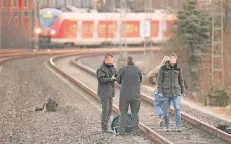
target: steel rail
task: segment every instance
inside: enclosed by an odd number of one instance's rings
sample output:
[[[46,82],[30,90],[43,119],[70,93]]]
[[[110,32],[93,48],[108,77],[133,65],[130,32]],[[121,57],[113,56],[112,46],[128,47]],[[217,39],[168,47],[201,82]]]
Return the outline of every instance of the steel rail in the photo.
[[[60,54],[62,54],[58,56],[52,57],[52,61],[49,62],[51,67],[55,68],[53,69],[58,69],[54,62],[52,62],[58,58],[60,58],[76,55],[80,56],[79,59],[85,57],[90,54],[93,55],[99,55],[106,52],[117,53],[118,51],[110,49],[96,50],[89,50],[88,48],[88,52],[87,52],[83,50],[65,50],[67,51],[61,50],[46,51],[36,52],[15,52],[8,52],[5,54],[0,52],[1,56],[5,57],[7,58],[0,59],[0,64],[2,64],[11,60],[19,59],[22,58],[26,58],[36,56],[48,56]],[[184,119],[195,126],[200,128],[205,131],[210,133],[229,143],[231,142],[231,135],[228,134],[222,131],[203,122],[186,114],[182,113],[182,118]],[[153,139],[158,142],[163,143],[172,143],[169,141],[165,141],[163,137],[157,133],[153,132],[150,128],[146,128],[141,124],[140,126],[142,131],[151,139]],[[78,67],[87,72],[87,70],[90,74],[95,75],[95,72],[83,65],[76,64],[76,59],[73,59],[71,63]],[[94,96],[97,96],[95,91],[94,91],[79,81],[79,86],[85,89],[87,88],[89,93]],[[142,94],[142,98],[148,102],[152,104],[153,103],[153,99],[146,95]],[[114,111],[118,113],[118,107],[114,106]],[[137,47],[134,51],[137,52],[142,51],[142,49],[137,50]],[[162,49],[157,49],[155,50],[159,51]],[[130,51],[133,52],[132,48]],[[119,88],[119,85],[116,86]],[[74,83],[73,79],[72,82]],[[174,110],[170,111],[173,112],[173,111]],[[65,75],[67,74],[62,74]],[[67,77],[69,76],[64,76]]]
[[[223,131],[212,126],[189,115],[183,112],[181,112],[182,119],[186,121],[194,126],[199,128],[206,132],[207,132],[216,136],[224,141],[228,143],[231,143],[231,135]],[[78,60],[79,60],[86,57],[87,56],[81,56],[83,57],[79,57],[72,60],[71,63],[72,65],[77,67],[90,74],[93,76],[96,76],[96,72],[94,71],[90,68],[78,62]],[[154,99],[149,96],[145,94],[141,94],[141,99],[147,102],[152,105],[153,105],[153,101]],[[173,110],[171,107],[170,111],[172,115],[175,114],[174,108]],[[116,83],[115,87],[120,88],[120,85]]]
[[[83,83],[79,80],[69,74],[66,73],[55,64],[55,61],[62,58],[70,56],[71,55],[66,54],[65,55],[61,55],[52,57],[48,63],[51,68],[52,68],[62,75],[64,77],[68,79],[69,81],[78,86],[84,90],[95,98],[99,101],[100,101],[97,95],[96,91],[93,90],[85,84]],[[152,141],[154,141],[163,144],[174,144],[159,134],[148,127],[142,123],[140,121],[139,126],[139,127],[144,134]],[[119,113],[119,108],[114,103],[113,105],[113,110],[115,113]],[[82,55],[81,55],[77,55],[81,58],[85,57]],[[94,55],[93,53],[92,55]]]

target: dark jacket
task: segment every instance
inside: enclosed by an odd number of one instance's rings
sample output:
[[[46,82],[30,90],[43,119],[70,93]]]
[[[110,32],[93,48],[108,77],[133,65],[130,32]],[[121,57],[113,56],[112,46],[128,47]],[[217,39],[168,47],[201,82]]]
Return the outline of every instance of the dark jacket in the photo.
[[[111,77],[115,74],[116,71],[115,70],[114,65],[109,65],[111,66],[107,65],[104,61],[103,63],[97,70],[98,87],[98,96],[102,98],[107,97],[114,97],[115,92],[114,88],[114,82],[116,81],[111,81]]]
[[[158,93],[164,94],[162,95],[165,97],[169,97],[180,96],[183,94],[185,94],[185,89],[183,77],[182,72],[182,70],[178,64],[177,64],[173,67],[170,66],[169,61],[168,61],[164,64],[166,65],[161,66],[158,77],[158,87],[157,85]]]
[[[130,64],[121,68],[117,76],[117,83],[121,84],[120,95],[120,100],[140,100],[140,84],[142,81],[142,73],[140,69],[132,63],[133,64]]]

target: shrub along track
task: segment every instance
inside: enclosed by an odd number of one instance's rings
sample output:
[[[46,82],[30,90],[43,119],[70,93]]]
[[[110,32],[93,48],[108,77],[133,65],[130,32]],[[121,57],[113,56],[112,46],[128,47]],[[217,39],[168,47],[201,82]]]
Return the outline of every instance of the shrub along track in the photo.
[[[140,119],[144,124],[140,123],[140,129],[151,139],[158,142],[163,143],[188,143],[186,144],[193,143],[208,143],[213,144],[217,143],[221,144],[227,142],[225,143],[230,143],[231,139],[231,136],[203,122],[193,118],[188,115],[184,114],[182,116],[183,122],[183,126],[185,127],[181,133],[174,132],[166,133],[161,130],[158,125],[158,119],[153,113],[153,107],[149,104],[154,102],[152,99],[146,96],[142,95],[142,102],[140,115]],[[81,59],[86,56],[77,56],[66,54],[68,55],[61,55],[50,59],[50,65],[57,71],[67,78],[73,83],[79,86],[89,93],[94,96],[98,99],[96,92],[97,82],[95,76],[95,72],[94,72],[86,67],[75,62],[75,60]],[[119,91],[117,88],[116,92],[117,94],[115,98],[114,106],[113,107],[115,112],[117,113],[120,111],[116,105],[118,105],[118,95]],[[79,69],[74,68],[77,66]]]

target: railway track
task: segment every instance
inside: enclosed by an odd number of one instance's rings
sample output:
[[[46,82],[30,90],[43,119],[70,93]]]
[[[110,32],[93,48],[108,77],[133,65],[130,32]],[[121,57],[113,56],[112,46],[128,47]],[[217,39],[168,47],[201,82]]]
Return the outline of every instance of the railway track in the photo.
[[[142,103],[140,115],[140,121],[144,123],[140,123],[140,127],[144,134],[149,137],[152,141],[156,141],[160,143],[164,143],[168,144],[173,143],[184,143],[191,144],[200,143],[208,143],[210,144],[217,143],[221,144],[226,143],[231,143],[230,135],[223,132],[200,121],[194,119],[189,116],[187,121],[187,117],[183,117],[184,128],[182,132],[178,133],[174,132],[168,133],[163,132],[158,125],[158,122],[155,122],[157,119],[153,112],[152,104],[152,100],[148,97],[142,96]],[[33,56],[63,54],[58,56],[52,57],[49,62],[49,65],[68,79],[73,83],[77,85],[93,96],[97,99],[96,90],[97,83],[94,72],[89,69],[87,71],[87,67],[84,67],[75,63],[75,60],[78,60],[86,56],[82,55],[87,53],[83,51],[72,51],[72,53],[61,51],[51,52],[42,52],[34,54],[28,53],[27,52],[18,54],[6,54],[7,59],[1,60],[1,63],[12,59],[19,58],[29,57]],[[117,95],[115,98],[115,102],[113,108],[114,108],[114,112],[118,113],[120,111],[116,105],[118,105],[118,98],[119,90],[119,86],[116,90]],[[98,51],[90,50],[88,53],[96,54],[102,53],[101,49]],[[76,69],[76,65],[78,68],[80,69]],[[115,50],[115,52],[119,50]]]
[[[205,122],[209,125],[213,127],[217,127],[221,125],[224,125],[231,126],[231,120],[223,116],[216,113],[213,113],[213,111],[209,111],[205,109],[202,108],[204,107],[197,106],[197,105],[183,99],[182,98],[182,102],[181,109],[182,107],[182,112],[186,114],[190,114],[190,116],[194,117],[201,121]],[[73,60],[72,63],[76,65],[80,65],[80,67],[85,69],[94,75],[96,74],[94,73],[99,66],[103,58],[102,54],[101,56],[87,57],[77,61]],[[153,96],[153,89],[147,88],[147,86],[142,86],[141,88],[142,92],[141,94],[149,99],[151,105],[154,99]],[[161,61],[161,55],[160,57],[158,53],[154,55],[156,59],[156,61]],[[136,57],[135,59],[142,59],[142,55],[136,55],[132,55]],[[226,130],[222,130],[228,133],[230,133],[228,129]],[[94,63],[90,62],[93,61],[94,61]]]
[[[152,104],[153,100],[146,96],[142,95],[142,102],[140,114],[140,127],[144,134],[148,136],[151,140],[156,141],[160,143],[176,143],[180,144],[181,143],[193,144],[204,143],[215,144],[231,143],[231,136],[226,133],[211,126],[203,122],[193,118],[183,113],[183,128],[181,133],[174,132],[166,133],[159,127],[158,122],[158,118],[154,114]],[[54,68],[57,72],[61,73],[64,77],[68,78],[71,82],[79,86],[96,98],[97,98],[96,91],[97,81],[95,77],[95,73],[88,68],[75,62],[86,56],[81,56],[59,55],[61,56],[54,57],[50,59],[50,66]],[[118,100],[119,88],[118,86],[116,90],[116,94],[114,101],[114,105],[113,107],[115,112],[117,113],[120,111],[116,105],[118,105]],[[80,69],[76,69],[76,65],[78,68]]]
[[[82,89],[73,85],[61,76],[60,79],[55,76],[59,75],[43,64],[51,57],[50,53],[40,55],[37,53],[29,54],[22,54],[19,59],[15,59],[14,56],[8,57],[10,61],[1,65],[4,69],[0,72],[2,81],[1,90],[2,95],[1,98],[2,103],[0,106],[4,109],[1,109],[1,126],[0,143],[58,143],[62,144],[65,143],[90,143],[127,143],[140,144],[138,143],[148,144],[153,143],[146,137],[132,137],[128,136],[124,137],[116,137],[110,134],[103,134],[99,132],[99,126],[100,104],[92,97]],[[55,113],[31,112],[30,110],[37,106],[41,106],[43,103],[51,95],[60,105],[60,110]],[[11,57],[15,60],[11,61]]]

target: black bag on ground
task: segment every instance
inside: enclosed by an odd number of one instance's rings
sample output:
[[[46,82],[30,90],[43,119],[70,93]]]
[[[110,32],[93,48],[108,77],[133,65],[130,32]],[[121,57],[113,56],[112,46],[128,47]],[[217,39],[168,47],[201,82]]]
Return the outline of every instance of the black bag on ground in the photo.
[[[127,116],[127,122],[125,126],[125,133],[131,133],[132,131],[132,117],[131,113],[128,113]],[[120,115],[115,115],[113,118],[111,126],[111,129],[117,133],[117,130],[119,126]]]

